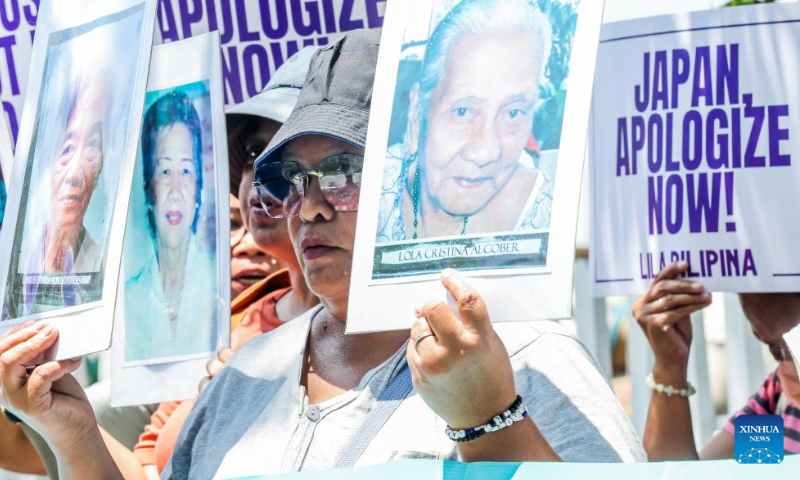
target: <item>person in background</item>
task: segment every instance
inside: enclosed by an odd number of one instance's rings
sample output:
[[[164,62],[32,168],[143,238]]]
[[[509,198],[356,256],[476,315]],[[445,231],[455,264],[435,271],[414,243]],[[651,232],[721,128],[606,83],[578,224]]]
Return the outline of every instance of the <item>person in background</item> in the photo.
[[[734,458],[734,420],[740,415],[781,415],[784,420],[784,452],[800,454],[800,382],[795,364],[783,336],[800,323],[800,293],[779,293],[769,294],[751,293],[739,295],[741,305],[755,336],[767,346],[778,364],[776,370],[768,375],[764,383],[742,409],[736,412],[719,432],[699,452],[694,440],[688,397],[694,392],[687,379],[687,371],[692,335],[690,315],[711,304],[711,294],[705,291],[701,283],[682,278],[690,266],[685,262],[675,262],[661,271],[648,290],[633,307],[633,314],[647,337],[655,357],[653,371],[646,381],[653,390],[644,435],[644,445],[650,461],[729,459]]]
[[[274,272],[283,268],[276,259],[259,248],[243,223],[239,199],[231,192],[230,200],[231,248],[231,300],[235,299],[246,290],[264,279]]]

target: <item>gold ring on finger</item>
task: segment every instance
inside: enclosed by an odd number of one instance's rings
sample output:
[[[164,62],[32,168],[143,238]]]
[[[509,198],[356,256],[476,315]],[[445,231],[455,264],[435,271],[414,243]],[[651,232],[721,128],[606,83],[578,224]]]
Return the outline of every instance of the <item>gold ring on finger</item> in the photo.
[[[416,336],[416,337],[414,341],[415,348],[416,348],[419,342],[425,338],[430,337],[435,335],[432,331],[425,331]]]

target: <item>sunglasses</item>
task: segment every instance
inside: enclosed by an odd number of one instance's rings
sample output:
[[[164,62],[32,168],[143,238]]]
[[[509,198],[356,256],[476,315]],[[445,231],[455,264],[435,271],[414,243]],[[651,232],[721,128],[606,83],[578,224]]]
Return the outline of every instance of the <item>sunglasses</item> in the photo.
[[[363,157],[355,154],[341,154],[321,159],[319,169],[304,169],[294,162],[273,162],[261,165],[255,170],[255,180],[252,184],[265,211],[271,218],[288,218],[298,215],[306,191],[310,188],[311,178],[316,178],[325,201],[338,212],[356,211],[358,207],[363,161]]]

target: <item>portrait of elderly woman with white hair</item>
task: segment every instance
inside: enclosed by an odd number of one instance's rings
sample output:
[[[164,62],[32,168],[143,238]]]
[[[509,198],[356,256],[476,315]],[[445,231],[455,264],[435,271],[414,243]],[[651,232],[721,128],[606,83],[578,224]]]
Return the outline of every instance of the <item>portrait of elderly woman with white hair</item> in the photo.
[[[438,22],[427,40],[420,73],[409,91],[406,129],[402,142],[389,145],[384,173],[377,237],[377,243],[498,232],[518,232],[550,228],[553,179],[536,167],[533,156],[526,149],[537,148],[533,133],[533,123],[543,85],[548,84],[546,73],[552,47],[552,30],[549,18],[534,0],[462,0]]]

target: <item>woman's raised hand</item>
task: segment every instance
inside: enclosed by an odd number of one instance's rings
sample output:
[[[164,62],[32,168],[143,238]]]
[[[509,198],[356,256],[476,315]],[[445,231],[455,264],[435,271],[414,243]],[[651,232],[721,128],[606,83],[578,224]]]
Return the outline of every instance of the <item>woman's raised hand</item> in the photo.
[[[642,297],[637,302],[631,311],[647,337],[655,357],[654,375],[657,382],[669,382],[676,379],[660,378],[657,371],[672,371],[685,373],[687,365],[692,337],[691,314],[708,306],[712,302],[711,294],[706,292],[701,284],[678,278],[689,268],[687,262],[674,262],[663,269]]]
[[[492,327],[486,305],[481,296],[452,269],[442,271],[442,282],[457,302],[457,312],[441,301],[427,304],[416,312],[419,319],[411,329],[411,340],[408,345],[407,358],[416,390],[431,409],[441,417],[452,427],[458,429],[469,428],[481,425],[493,416],[507,409],[517,399],[512,368],[508,353],[503,343]]]
[[[30,366],[41,362],[47,352],[57,342],[58,332],[50,325],[42,321],[7,332],[0,339],[0,400],[2,404],[39,432],[55,449],[70,449],[78,447],[87,435],[94,434],[98,428],[92,409],[82,388],[70,374],[80,367],[81,359],[47,362],[35,367]]]

